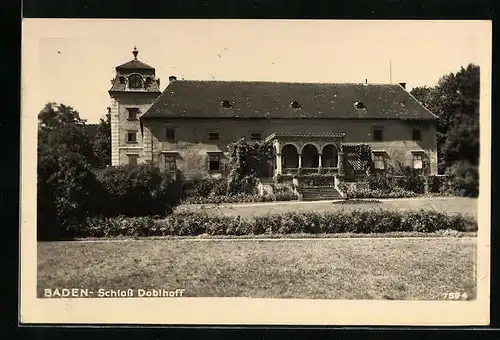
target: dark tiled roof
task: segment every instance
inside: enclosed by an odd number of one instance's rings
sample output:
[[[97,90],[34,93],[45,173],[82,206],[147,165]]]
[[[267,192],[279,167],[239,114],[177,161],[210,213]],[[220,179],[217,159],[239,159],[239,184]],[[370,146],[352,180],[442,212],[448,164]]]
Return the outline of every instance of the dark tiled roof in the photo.
[[[256,82],[230,81],[194,81],[178,80],[170,83],[159,98],[141,118],[326,118],[349,119],[355,118],[376,119],[433,119],[437,118],[399,85],[312,83]],[[229,100],[231,108],[225,108],[220,105],[223,100]],[[357,109],[353,103],[361,101],[366,109]],[[293,101],[298,101],[300,108],[290,107]]]
[[[154,68],[153,67],[142,62],[136,59],[135,59],[116,67],[116,70],[123,70],[127,69],[136,70],[154,70]]]

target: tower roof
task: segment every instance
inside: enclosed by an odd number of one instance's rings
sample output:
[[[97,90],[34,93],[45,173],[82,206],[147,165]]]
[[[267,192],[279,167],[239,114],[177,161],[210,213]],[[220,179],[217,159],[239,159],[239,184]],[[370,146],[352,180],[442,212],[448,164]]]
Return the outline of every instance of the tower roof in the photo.
[[[139,52],[135,46],[133,52],[134,58],[134,59],[128,62],[123,64],[116,67],[116,70],[126,70],[124,69],[133,70],[153,70],[155,69],[151,66],[142,62],[137,59],[137,56]]]

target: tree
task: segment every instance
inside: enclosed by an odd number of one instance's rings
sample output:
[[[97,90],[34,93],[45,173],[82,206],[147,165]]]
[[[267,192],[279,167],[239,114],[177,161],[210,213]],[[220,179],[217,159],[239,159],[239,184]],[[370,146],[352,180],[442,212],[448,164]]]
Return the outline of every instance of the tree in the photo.
[[[91,144],[85,129],[85,120],[80,118],[78,113],[69,106],[48,103],[38,116],[39,120],[38,137],[38,216],[37,227],[39,239],[52,239],[71,236],[74,231],[87,215],[94,213],[99,208],[96,204],[95,195],[99,195],[99,184],[91,170],[91,164],[93,157]]]
[[[81,156],[82,160],[90,164],[95,164],[95,159],[93,153],[91,141],[87,133],[86,127],[86,120],[80,118],[79,113],[70,106],[62,104],[48,103],[38,115],[39,122],[38,135],[38,145],[54,149],[60,151],[65,150],[68,152],[73,152]]]
[[[93,140],[93,144],[94,156],[96,160],[96,165],[100,168],[104,168],[111,164],[111,116],[109,108],[107,113],[104,117],[100,119],[96,134]]]
[[[462,67],[456,74],[451,73],[443,76],[435,87],[415,87],[411,92],[423,105],[438,116],[437,134],[439,165],[440,172],[460,161],[466,161],[477,167],[479,160],[479,97],[480,71],[479,66],[469,64],[466,68]]]

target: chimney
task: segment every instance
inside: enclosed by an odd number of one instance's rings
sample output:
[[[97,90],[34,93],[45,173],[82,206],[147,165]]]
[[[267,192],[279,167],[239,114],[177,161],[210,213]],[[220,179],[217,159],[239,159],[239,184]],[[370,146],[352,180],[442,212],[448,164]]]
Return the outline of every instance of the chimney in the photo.
[[[398,84],[400,85],[403,89],[406,89],[406,82],[402,82]]]
[[[175,76],[169,76],[169,82],[172,82],[177,80],[177,77]]]
[[[160,78],[157,78],[157,83],[159,89],[160,87]]]

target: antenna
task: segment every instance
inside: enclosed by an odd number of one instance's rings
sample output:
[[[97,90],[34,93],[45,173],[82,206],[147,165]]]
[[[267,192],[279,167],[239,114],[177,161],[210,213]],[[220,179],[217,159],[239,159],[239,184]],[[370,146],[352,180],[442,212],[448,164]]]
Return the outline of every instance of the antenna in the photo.
[[[393,61],[389,60],[389,64],[390,78],[390,84],[392,84],[392,62]]]

